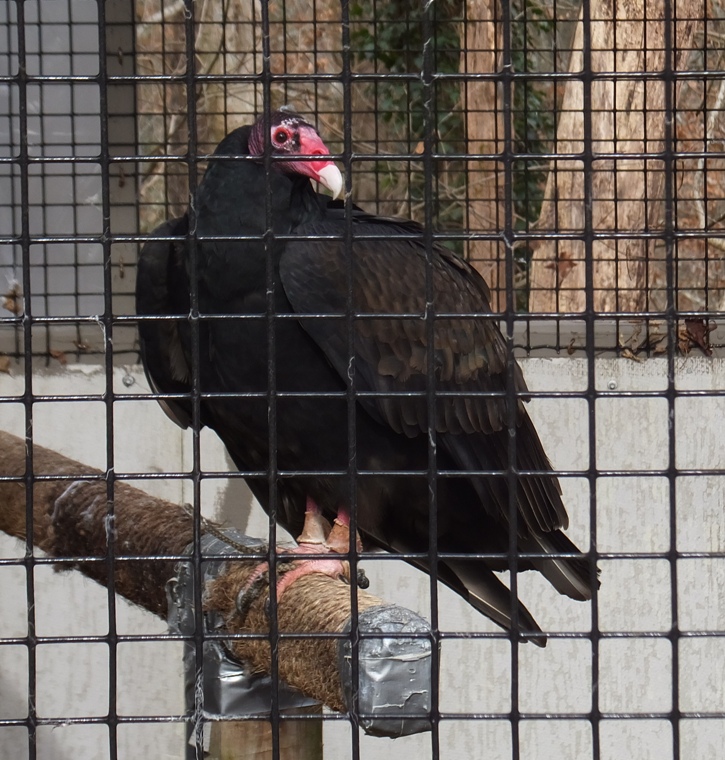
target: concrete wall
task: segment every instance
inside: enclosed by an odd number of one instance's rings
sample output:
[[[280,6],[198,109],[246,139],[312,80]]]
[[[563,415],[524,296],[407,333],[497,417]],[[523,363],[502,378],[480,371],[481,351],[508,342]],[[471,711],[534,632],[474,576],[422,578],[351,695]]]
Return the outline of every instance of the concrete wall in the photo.
[[[663,391],[666,387],[666,361],[603,360],[596,362],[597,389],[622,394],[595,400],[597,468],[632,471],[633,476],[596,478],[596,528],[600,552],[628,554],[627,558],[602,559],[598,627],[608,636],[599,643],[599,673],[593,671],[592,643],[586,638],[557,638],[543,650],[527,645],[519,648],[519,710],[537,716],[520,722],[520,757],[529,760],[583,760],[594,757],[592,728],[588,717],[595,685],[604,717],[599,728],[600,759],[667,760],[674,757],[672,728],[667,716],[677,698],[680,711],[693,714],[679,723],[682,760],[722,760],[725,741],[725,479],[720,475],[682,475],[675,482],[677,550],[694,555],[677,559],[676,589],[679,627],[684,635],[677,644],[679,693],[673,695],[673,646],[663,635],[671,630],[673,585],[669,561],[660,555],[670,548],[669,480],[646,473],[668,465],[668,405],[662,397],[630,397],[632,391]],[[439,707],[447,716],[440,729],[441,757],[511,758],[511,650],[506,640],[444,639]],[[103,716],[108,708],[108,651],[103,643],[41,644],[37,650],[37,709],[42,717]],[[675,399],[676,467],[722,469],[722,421],[725,417],[725,362],[693,357],[677,361],[677,391],[701,391],[705,394]],[[572,526],[568,534],[584,548],[589,542],[589,485],[583,474],[589,465],[587,400],[544,397],[533,399],[529,407],[555,467],[583,473],[562,481]],[[190,468],[190,436],[169,423],[155,402],[139,398],[114,403],[115,464],[118,472],[177,471]],[[118,702],[123,715],[177,715],[183,711],[179,645],[172,642],[120,644]],[[46,565],[35,570],[37,633],[42,636],[103,635],[108,627],[107,592],[74,572],[56,573]],[[33,408],[35,441],[96,467],[105,468],[105,410],[100,400],[37,402]],[[520,577],[520,595],[545,630],[578,633],[591,630],[591,606],[561,597],[536,574]],[[204,514],[233,523],[251,535],[267,535],[266,515],[252,503],[242,482],[221,476],[204,482]],[[429,580],[400,561],[369,561],[366,568],[375,594],[428,615]],[[69,725],[39,730],[39,758],[101,760],[109,755],[105,726]],[[183,732],[177,723],[123,725],[119,730],[119,758],[183,758]],[[587,361],[568,359],[527,359],[523,364],[531,390],[545,393],[587,390]],[[23,645],[0,646],[0,719],[27,715],[27,651]],[[26,636],[26,579],[23,567],[0,564],[0,638]],[[105,384],[103,370],[92,366],[71,365],[33,375],[33,394],[102,394]],[[439,588],[442,632],[497,630],[445,589]],[[395,741],[361,737],[361,758],[381,760],[393,751],[403,757],[432,757],[430,734]],[[165,624],[117,599],[116,614],[120,633],[163,633]],[[351,730],[345,721],[326,723],[326,758],[351,758]],[[0,758],[27,758],[27,733],[25,727],[0,727]],[[232,469],[215,435],[203,433],[202,467],[223,473]],[[160,479],[141,484],[151,492],[179,502],[190,500],[190,482]],[[113,379],[117,392],[147,393],[146,381],[137,367],[120,368]],[[21,403],[0,404],[0,428],[20,435],[26,427]],[[0,396],[21,397],[24,384],[22,375],[0,375]],[[23,544],[0,536],[0,558],[23,557]],[[456,720],[457,713],[492,713],[488,719]],[[609,637],[616,632],[642,635]]]
[[[100,238],[104,231],[102,202],[104,190],[101,172],[102,86],[92,79],[102,71],[99,49],[99,36],[104,33],[107,52],[105,71],[108,76],[134,75],[134,0],[103,0],[106,28],[99,29],[99,3],[95,0],[29,0],[24,3],[25,72],[30,76],[56,77],[26,85],[28,156],[35,161],[27,167],[27,198],[23,198],[20,167],[9,163],[0,163],[0,293],[4,295],[13,285],[23,286],[24,306],[35,317],[95,316],[104,312],[104,252]],[[105,86],[108,104],[108,156],[117,157],[136,155],[135,85],[111,80]],[[108,198],[111,205],[110,228],[113,234],[134,234],[138,228],[138,205],[135,162],[112,162],[109,168]],[[34,325],[33,349],[37,354],[51,349],[78,352],[74,344],[83,343],[96,352],[102,347],[102,337],[97,323]],[[134,278],[129,274],[137,254],[137,245],[116,241],[109,248],[114,315],[133,313]],[[20,86],[0,81],[0,158],[21,158]],[[17,3],[0,1],[0,76],[17,76],[20,68]],[[137,334],[133,326],[117,325],[114,334],[115,353],[132,352]],[[17,352],[16,337],[11,329],[0,329],[0,352]],[[17,241],[23,233],[31,237],[28,253],[29,281],[24,284],[22,247]],[[27,229],[23,229],[22,210],[27,210]]]

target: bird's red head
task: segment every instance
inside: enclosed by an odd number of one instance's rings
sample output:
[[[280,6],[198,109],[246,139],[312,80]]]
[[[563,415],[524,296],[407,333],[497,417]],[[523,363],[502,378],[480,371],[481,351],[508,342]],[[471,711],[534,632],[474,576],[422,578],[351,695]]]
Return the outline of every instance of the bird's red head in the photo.
[[[336,199],[343,189],[342,175],[336,165],[327,158],[330,152],[315,128],[293,112],[275,111],[270,116],[269,122],[262,116],[254,123],[249,139],[249,154],[263,156],[265,148],[265,129],[269,127],[269,137],[272,155],[288,157],[289,160],[274,162],[274,166],[286,173],[297,173],[308,177],[318,182],[328,189]],[[320,159],[306,159],[302,156],[320,156]]]

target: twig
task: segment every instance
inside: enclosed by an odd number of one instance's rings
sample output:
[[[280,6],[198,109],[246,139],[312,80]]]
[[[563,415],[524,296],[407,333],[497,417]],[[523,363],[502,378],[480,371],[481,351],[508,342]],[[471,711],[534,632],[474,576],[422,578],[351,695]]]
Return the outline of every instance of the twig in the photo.
[[[698,196],[694,199],[697,211],[700,229],[705,230],[709,229],[705,199],[706,188],[705,173],[705,158],[703,154],[698,160],[697,184]],[[712,141],[716,123],[725,103],[725,79],[720,79],[717,96],[714,105],[709,111],[706,123],[705,140],[706,144]],[[710,238],[707,244],[725,251],[725,240],[717,238]]]

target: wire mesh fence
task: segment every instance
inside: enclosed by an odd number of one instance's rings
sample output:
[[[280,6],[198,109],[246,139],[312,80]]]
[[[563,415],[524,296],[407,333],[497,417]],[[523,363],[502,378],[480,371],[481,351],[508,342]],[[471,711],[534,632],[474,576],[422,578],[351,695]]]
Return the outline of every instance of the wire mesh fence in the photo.
[[[463,319],[463,333],[500,326],[506,379],[500,390],[473,389],[508,409],[527,407],[562,489],[576,555],[601,574],[586,603],[560,596],[537,572],[503,574],[549,638],[544,650],[496,626],[441,583],[444,562],[458,555],[444,540],[446,484],[473,473],[516,491],[539,466],[452,466],[435,411],[448,394],[470,404],[471,387],[439,388],[432,366],[420,387],[385,392],[422,399],[423,468],[399,475],[428,485],[425,547],[396,545],[385,555],[368,546],[351,561],[365,568],[375,595],[414,609],[430,621],[434,671],[429,732],[396,740],[395,751],[438,759],[460,754],[506,758],[720,758],[725,741],[725,526],[721,425],[725,368],[722,363],[723,259],[723,9],[717,1],[681,0],[624,3],[457,0],[430,3],[346,1],[14,0],[0,6],[0,429],[84,463],[84,479],[104,482],[110,521],[120,482],[193,509],[196,579],[202,578],[202,514],[274,543],[284,521],[284,480],[303,483],[328,471],[341,479],[354,526],[365,520],[367,471],[359,438],[380,387],[303,388],[329,406],[329,428],[340,425],[342,444],[317,471],[285,470],[284,445],[275,445],[292,413],[284,366],[264,359],[265,387],[215,386],[205,372],[206,330],[240,315],[210,304],[197,268],[211,236],[245,251],[246,238],[204,229],[199,189],[218,143],[231,131],[289,103],[315,128],[346,177],[337,236],[351,252],[361,212],[417,221],[402,232],[421,247],[428,267],[418,290],[413,268],[396,272],[421,306],[421,345],[438,349],[432,302],[434,257],[452,255],[470,262],[490,286],[490,304]],[[219,740],[184,700],[182,637],[114,594],[114,571],[128,561],[110,529],[102,562],[108,589],[51,569],[81,566],[86,556],[47,557],[33,543],[34,485],[55,479],[29,445],[21,475],[0,460],[0,488],[25,489],[24,527],[0,503],[0,607],[0,757],[222,756]],[[190,252],[188,292],[163,317],[135,313],[139,252],[161,224],[188,211],[189,226],[160,234],[183,239]],[[138,324],[188,325],[188,375],[165,387],[139,367]],[[243,433],[231,443],[210,411],[218,400],[264,403],[270,456],[242,467]],[[325,754],[337,757],[383,758],[392,745],[364,735],[355,703],[347,713],[323,713]],[[508,549],[489,539],[468,553],[520,570],[533,560],[513,533]],[[344,356],[357,362],[354,326],[381,313],[412,335],[414,323],[379,306],[359,315],[347,301]],[[286,757],[279,727],[320,717],[280,715],[279,693],[272,689],[272,756]],[[264,299],[259,312],[271,326],[261,356],[270,355],[290,315]],[[258,190],[266,230],[273,230],[273,155]],[[189,430],[174,427],[157,402],[188,413]],[[325,302],[310,313],[321,324],[341,323]],[[190,640],[202,669],[202,611]],[[431,579],[402,560],[424,556],[432,569]],[[392,256],[389,228],[370,244]],[[523,434],[507,410],[514,456]],[[529,393],[518,383],[514,360],[521,364]],[[243,478],[269,510],[268,521]],[[458,303],[441,312],[467,313]]]

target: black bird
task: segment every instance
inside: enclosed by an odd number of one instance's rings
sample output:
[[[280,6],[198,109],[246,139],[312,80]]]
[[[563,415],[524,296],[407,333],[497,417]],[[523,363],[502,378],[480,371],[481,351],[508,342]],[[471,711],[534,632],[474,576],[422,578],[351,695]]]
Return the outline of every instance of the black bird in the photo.
[[[438,560],[437,577],[502,627],[511,628],[515,604],[519,630],[540,645],[546,645],[542,631],[522,603],[513,603],[509,590],[493,573],[509,568],[509,534],[515,524],[518,552],[543,556],[517,559],[517,570],[538,569],[561,593],[582,601],[590,598],[595,581],[585,558],[543,557],[580,551],[561,531],[568,526],[559,486],[535,429],[523,405],[527,389],[519,365],[512,368],[515,395],[507,393],[509,355],[490,303],[490,292],[479,272],[451,252],[436,245],[427,253],[422,228],[411,221],[378,217],[344,205],[314,191],[310,178],[338,194],[343,179],[315,129],[297,115],[281,111],[233,131],[218,146],[195,196],[196,243],[191,243],[189,214],[164,224],[153,235],[177,240],[150,240],[143,248],[138,267],[137,314],[179,317],[178,319],[140,320],[141,354],[150,383],[157,392],[190,394],[192,372],[191,273],[194,271],[201,319],[198,321],[198,376],[202,393],[222,394],[200,400],[201,423],[214,429],[265,509],[269,502],[270,420],[275,421],[278,521],[296,536],[307,518],[336,517],[343,527],[348,521],[351,452],[354,452],[357,527],[366,544],[401,553],[425,553],[429,548],[429,504],[436,503],[437,552],[459,555]],[[164,402],[167,413],[184,427],[192,418],[190,396]],[[510,405],[514,404],[516,489],[510,506]],[[431,443],[438,473],[432,495],[428,475]],[[315,541],[309,533],[319,531],[319,520],[308,519],[301,542]],[[355,417],[348,419],[348,386],[353,382]],[[435,402],[429,407],[429,361],[432,362]],[[348,537],[327,542],[337,551],[348,551]],[[427,558],[410,560],[421,569],[428,570]],[[471,558],[468,555],[497,553],[501,558]],[[269,392],[277,394],[270,417]]]

